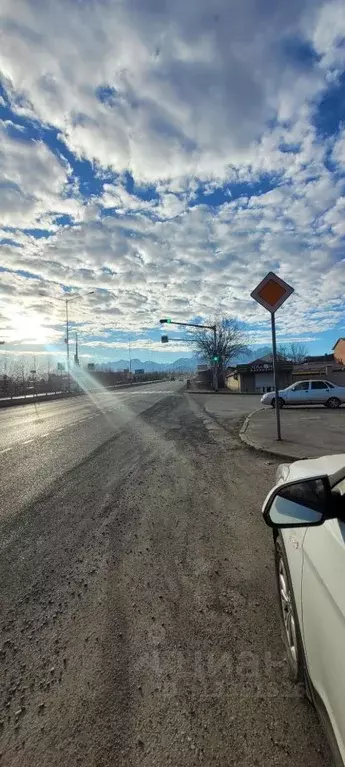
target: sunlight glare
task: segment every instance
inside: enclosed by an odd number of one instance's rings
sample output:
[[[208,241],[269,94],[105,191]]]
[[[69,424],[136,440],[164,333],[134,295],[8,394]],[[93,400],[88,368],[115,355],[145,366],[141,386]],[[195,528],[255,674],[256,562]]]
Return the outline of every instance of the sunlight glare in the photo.
[[[18,313],[13,314],[10,319],[13,333],[16,341],[30,341],[34,343],[43,344],[48,343],[48,330],[42,325],[38,316],[32,313],[28,314]]]

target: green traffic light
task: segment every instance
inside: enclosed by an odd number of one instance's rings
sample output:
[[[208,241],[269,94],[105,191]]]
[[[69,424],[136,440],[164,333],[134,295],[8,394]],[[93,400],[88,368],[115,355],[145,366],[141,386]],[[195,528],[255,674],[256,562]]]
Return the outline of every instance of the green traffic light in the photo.
[[[167,318],[166,321],[168,324],[171,324],[171,319],[169,318]]]

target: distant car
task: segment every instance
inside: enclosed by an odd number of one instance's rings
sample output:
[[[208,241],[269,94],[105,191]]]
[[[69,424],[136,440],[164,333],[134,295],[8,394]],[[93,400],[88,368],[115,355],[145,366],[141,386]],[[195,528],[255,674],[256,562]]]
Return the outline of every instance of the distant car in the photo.
[[[287,405],[301,405],[322,404],[326,407],[333,408],[338,408],[341,404],[345,403],[345,387],[338,386],[326,380],[306,380],[295,383],[284,389],[278,391],[279,396],[278,405],[280,408]],[[275,406],[275,392],[271,391],[263,395],[261,399],[261,404]]]
[[[266,498],[262,509],[265,522],[273,529],[277,590],[280,612],[282,635],[292,680],[306,689],[307,695],[316,708],[333,750],[336,766],[345,767],[345,587],[345,454],[305,460],[279,466],[275,485]]]

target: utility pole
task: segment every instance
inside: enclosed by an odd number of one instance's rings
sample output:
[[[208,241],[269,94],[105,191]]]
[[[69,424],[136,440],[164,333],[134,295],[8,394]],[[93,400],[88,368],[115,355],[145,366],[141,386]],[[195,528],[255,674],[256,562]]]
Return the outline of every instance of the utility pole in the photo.
[[[217,332],[216,325],[213,326],[214,338],[214,349],[215,349],[213,361],[214,362],[213,371],[213,387],[215,392],[219,391],[218,390],[218,360],[217,339]]]

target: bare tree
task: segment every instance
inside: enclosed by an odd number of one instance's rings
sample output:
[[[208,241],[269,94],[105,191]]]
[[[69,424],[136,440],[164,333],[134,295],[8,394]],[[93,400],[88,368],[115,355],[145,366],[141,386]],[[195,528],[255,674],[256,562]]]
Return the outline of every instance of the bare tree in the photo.
[[[303,343],[298,342],[285,345],[280,345],[277,351],[278,358],[282,361],[287,360],[292,362],[295,364],[299,364],[303,362],[308,354],[308,347]]]
[[[242,325],[234,318],[221,318],[210,324],[216,324],[216,344],[213,330],[196,330],[189,335],[196,348],[198,357],[211,366],[217,364],[219,384],[222,385],[226,368],[230,365],[232,361],[239,357],[248,354],[248,349],[246,336]]]
[[[304,361],[308,354],[308,349],[306,344],[300,342],[298,343],[291,343],[289,346],[289,357],[295,364],[299,364]]]

